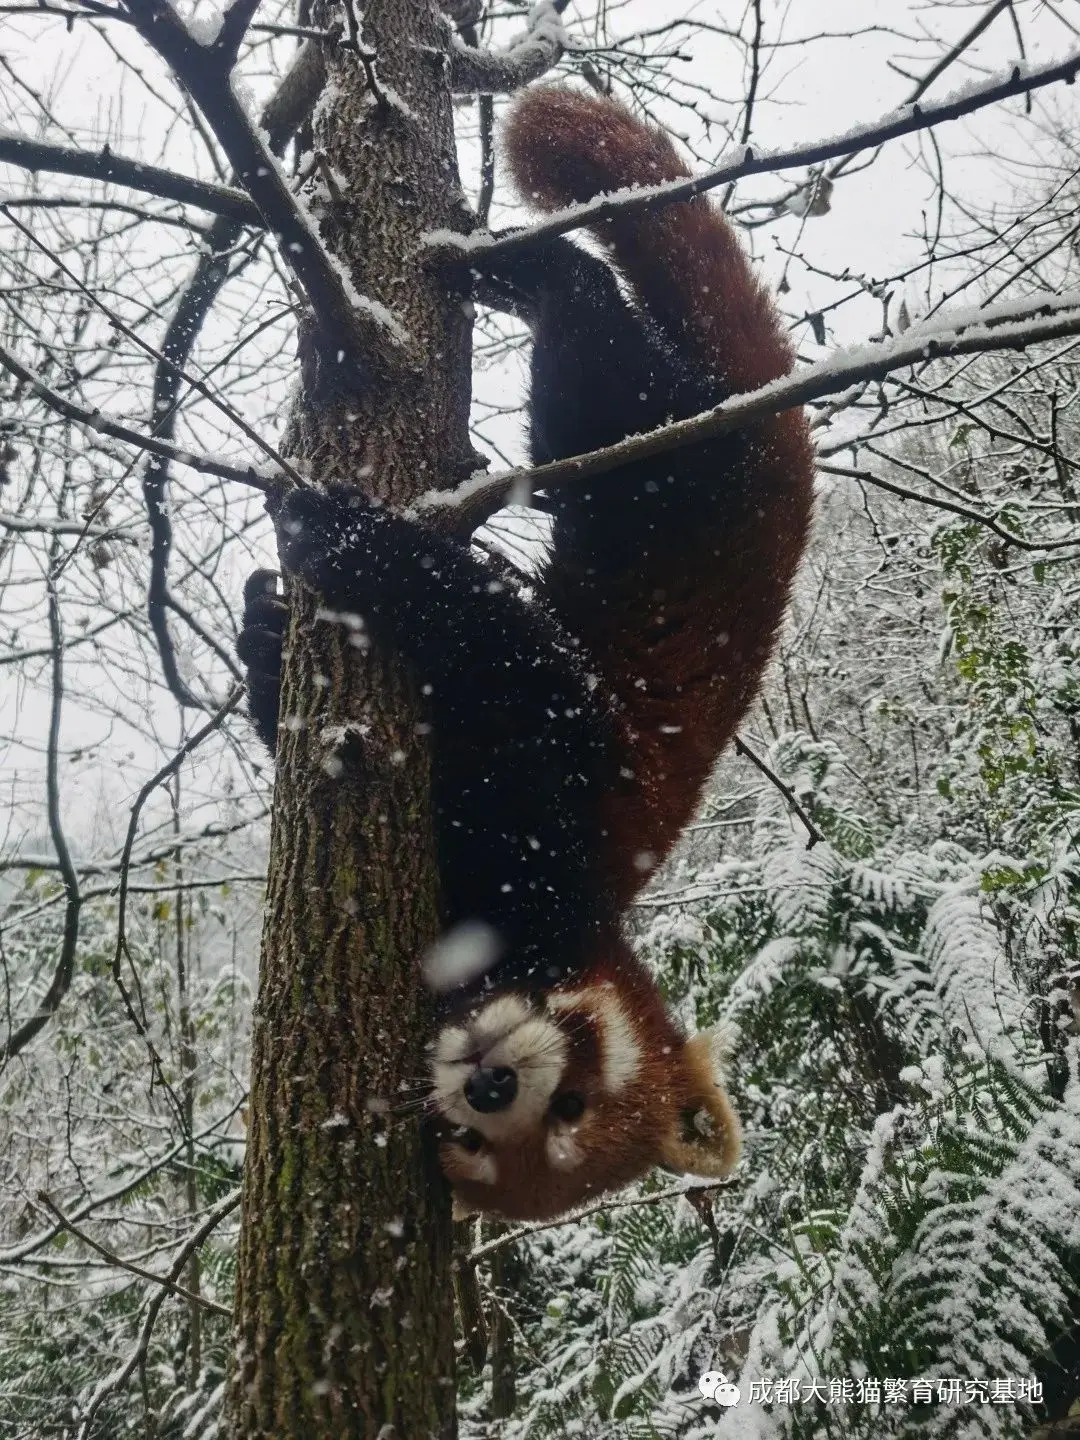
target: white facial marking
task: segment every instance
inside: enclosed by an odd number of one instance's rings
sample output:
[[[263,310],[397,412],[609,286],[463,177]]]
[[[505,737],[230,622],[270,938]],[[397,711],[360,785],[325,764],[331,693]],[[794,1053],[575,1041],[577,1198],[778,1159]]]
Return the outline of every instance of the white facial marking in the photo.
[[[470,1041],[468,1032],[463,1027],[445,1026],[439,1031],[434,1048],[434,1058],[437,1063],[453,1063],[463,1059],[468,1052]]]
[[[563,1012],[581,1010],[592,1014],[596,1022],[602,1054],[602,1072],[604,1088],[610,1093],[616,1093],[631,1083],[639,1073],[642,1057],[642,1047],[635,1033],[631,1018],[627,1014],[613,984],[605,984],[562,993],[549,998],[551,1006]]]
[[[472,1036],[482,1042],[485,1038],[491,1040],[502,1037],[529,1019],[531,1012],[527,1004],[517,996],[510,995],[497,998],[489,1002],[470,1019],[469,1028]]]
[[[509,1138],[539,1125],[566,1067],[568,1052],[566,1039],[556,1024],[534,1011],[518,996],[501,996],[489,1002],[460,1025],[443,1027],[435,1041],[432,1060],[433,1098],[440,1112],[452,1122],[478,1130],[489,1142]],[[474,1111],[465,1098],[464,1086],[477,1067],[513,1069],[517,1077],[517,1092],[512,1103],[503,1110],[487,1114]]]
[[[459,1145],[455,1163],[456,1178],[477,1183],[495,1185],[498,1177],[498,1168],[496,1158],[489,1152],[482,1151],[474,1153]]]

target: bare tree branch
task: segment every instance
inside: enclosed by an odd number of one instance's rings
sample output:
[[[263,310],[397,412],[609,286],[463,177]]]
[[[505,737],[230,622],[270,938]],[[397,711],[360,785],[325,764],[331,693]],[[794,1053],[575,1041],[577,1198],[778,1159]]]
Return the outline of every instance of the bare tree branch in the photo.
[[[914,104],[930,87],[989,27],[999,14],[1012,6],[1013,0],[994,0],[974,23],[919,81],[914,90],[907,98],[908,103]]]
[[[69,1217],[78,1222],[104,1207],[124,1200],[154,1177],[174,1164],[177,1158],[186,1149],[186,1138],[183,1137],[128,1178],[106,1191],[90,1196],[81,1202]],[[9,1266],[29,1258],[47,1245],[60,1233],[61,1225],[55,1224],[0,1252],[0,1265]],[[217,1117],[195,1136],[199,1140],[204,1140],[232,1120],[247,1098],[242,1097],[226,1117]]]
[[[212,47],[216,57],[230,70],[235,65],[240,47],[262,0],[235,0],[223,12],[219,33]]]
[[[761,59],[763,26],[763,17],[761,0],[753,0],[754,30],[750,45],[750,74],[743,106],[743,119],[738,143],[744,146],[749,143],[753,125],[754,111],[758,89],[761,79],[762,63]],[[727,210],[734,191],[736,182],[732,181],[727,186],[720,203],[722,209]]]
[[[149,1270],[107,1248],[87,1234],[56,1205],[45,1191],[39,1190],[36,1198],[58,1221],[61,1227],[98,1254],[112,1266],[126,1271],[142,1279],[162,1287],[169,1292],[227,1319],[231,1318],[231,1310],[217,1302],[196,1294],[163,1274],[159,1274]]]
[[[330,254],[261,133],[235,95],[230,80],[231,60],[196,41],[167,0],[125,0],[125,6],[142,38],[163,58],[200,108],[238,176],[280,246],[282,255],[302,287],[327,345],[345,350],[359,378],[376,370],[394,374],[405,359],[409,338],[399,323],[384,306],[355,293],[343,271]]]
[[[126,862],[122,856],[102,861],[73,861],[76,871],[82,876],[118,873],[125,863],[129,872],[156,865],[174,855],[178,848],[185,849],[210,840],[218,840],[248,828],[256,821],[267,818],[269,811],[265,809],[254,815],[241,818],[226,825],[212,823],[195,832],[182,833],[171,840],[169,844],[152,848],[136,856],[129,856]],[[21,853],[14,856],[0,860],[0,874],[12,870],[28,870],[51,871],[58,869],[58,861],[46,855]],[[109,887],[105,893],[111,893],[116,887]]]
[[[127,949],[126,926],[126,907],[130,884],[130,859],[143,806],[153,790],[178,771],[183,762],[210,734],[219,729],[224,720],[236,707],[245,692],[244,686],[237,686],[209,720],[183,743],[169,760],[142,786],[132,806],[119,868],[120,880],[117,905],[117,938],[111,968],[112,977],[130,1021],[144,1042],[155,1074],[171,1101],[184,1129],[183,1110],[165,1075],[160,1057],[146,1026],[145,1019],[137,1012],[132,995],[124,981],[122,971],[122,959],[126,954],[135,975],[134,965]]]
[[[910,500],[960,516],[984,527],[1008,543],[1026,551],[1039,551],[1077,543],[1075,538],[1046,544],[1025,539],[1008,530],[992,517],[961,503],[911,489],[855,466],[845,466],[833,461],[819,460],[818,468],[824,473],[833,474],[868,484],[905,500]]]
[[[642,1195],[604,1200],[583,1207],[557,1219],[524,1226],[502,1234],[475,1247],[462,1259],[463,1263],[474,1265],[488,1256],[534,1234],[580,1221],[592,1215],[627,1209],[647,1207],[673,1199],[689,1199],[695,1195],[714,1193],[732,1188],[739,1183],[737,1178],[729,1177],[724,1179],[688,1184]]]
[[[177,368],[160,350],[150,344],[93,290],[79,278],[56,251],[46,244],[15,216],[7,212],[5,204],[0,200],[0,214],[6,214],[11,223],[82,293],[93,306],[106,316],[112,328],[129,340],[146,355],[156,361]],[[180,369],[177,377],[216,408],[273,464],[289,475],[295,483],[302,483],[302,478],[262,435],[257,428],[252,425],[209,384],[200,376]]]
[[[99,411],[80,406],[58,393],[0,344],[0,367],[25,382],[48,407],[60,416],[84,425],[97,432],[204,473],[246,485],[266,493],[274,482],[253,468],[232,466],[192,452],[103,417]]]
[[[502,51],[486,51],[478,47],[475,25],[464,24],[449,53],[451,90],[458,94],[508,94],[543,76],[558,63],[567,42],[557,19],[566,9],[570,0],[550,0],[549,5],[536,7],[528,28]],[[333,31],[313,31],[309,28],[257,24],[250,27],[254,31],[311,38],[312,42],[300,52],[290,74],[292,81],[277,103],[288,128],[294,130],[325,84],[325,64],[322,45],[334,38]],[[275,115],[262,120],[273,145]],[[297,118],[287,119],[291,106]]]
[[[736,735],[734,741],[736,753],[748,759],[777,789],[805,827],[808,833],[806,849],[810,850],[819,842],[824,841],[825,837],[804,808],[794,792],[740,736]]]
[[[312,40],[301,48],[272,96],[263,109],[259,123],[266,136],[269,147],[276,154],[280,153],[303,121],[307,119],[326,82],[326,70],[322,43]]]
[[[133,611],[121,611],[69,638],[65,638],[62,648],[65,652],[92,641],[103,632],[129,619]],[[19,664],[27,660],[41,658],[52,654],[51,646],[30,647],[0,655],[0,666]],[[6,868],[12,868],[13,861],[0,861],[0,874]],[[30,868],[55,868],[55,862],[49,862],[41,866],[34,866]],[[75,868],[82,870],[78,863]],[[43,861],[46,857],[37,857]]]
[[[108,1396],[123,1387],[147,1355],[159,1311],[170,1291],[163,1286],[150,1301],[136,1347],[124,1362],[97,1386],[81,1418],[78,1440],[89,1440],[93,1432],[93,1421],[101,1405]],[[241,1200],[241,1191],[237,1189],[226,1196],[213,1207],[202,1222],[178,1248],[165,1278],[172,1287],[186,1268],[192,1255],[198,1251],[215,1228],[233,1211],[238,1208]]]
[[[96,199],[84,196],[27,194],[20,196],[5,196],[4,205],[8,211],[19,209],[38,210],[76,210],[85,212],[102,211],[131,216],[138,220],[180,229],[191,235],[203,237],[208,233],[206,226],[191,219],[184,214],[175,214],[113,199]]]
[[[180,203],[194,205],[215,214],[226,216],[244,225],[262,226],[262,215],[248,195],[240,190],[187,177],[170,170],[114,155],[106,144],[96,153],[32,140],[0,131],[0,161],[19,166],[34,173],[46,171],[119,184]]]
[[[491,94],[479,94],[478,99],[478,109],[480,152],[480,185],[476,208],[476,219],[479,226],[485,229],[488,225],[495,184],[494,105]],[[461,38],[469,50],[476,51],[479,47],[479,34],[477,25],[473,23],[461,27]]]
[[[961,57],[989,27],[997,16],[1004,10],[1012,10],[1012,0],[995,0],[980,17],[930,69],[914,86],[904,99],[903,104],[913,106],[941,75]],[[817,179],[835,180],[849,170],[853,156],[849,155],[842,158]],[[774,213],[781,213],[787,202],[799,190],[794,190],[787,196],[780,196],[774,205]]]
[[[151,411],[155,436],[173,441],[181,401],[181,388],[194,343],[224,284],[240,267],[231,264],[231,257],[244,229],[229,217],[218,216],[207,234],[206,245],[165,332],[154,374]],[[168,590],[168,569],[172,543],[172,528],[167,501],[171,462],[165,455],[150,454],[143,475],[143,495],[151,531],[150,571],[147,590],[147,611],[168,686],[181,707],[204,708],[179,675],[168,622],[167,610],[180,608]],[[325,69],[320,46],[309,42],[303,49],[260,116],[260,127],[267,133],[271,150],[279,156],[298,125],[305,119],[325,81]]]
[[[77,520],[53,520],[22,517],[0,511],[0,528],[16,533],[32,534],[71,535],[83,538],[133,540],[134,532],[127,526],[95,525],[87,521]]]
[[[82,900],[78,876],[69,851],[62,820],[59,775],[59,741],[64,696],[63,637],[56,585],[61,557],[54,538],[47,581],[47,603],[51,650],[51,702],[46,754],[46,792],[49,829],[64,889],[64,920],[60,949],[52,979],[34,1014],[10,1032],[0,1049],[0,1070],[27,1046],[54,1015],[67,993],[73,978]]]

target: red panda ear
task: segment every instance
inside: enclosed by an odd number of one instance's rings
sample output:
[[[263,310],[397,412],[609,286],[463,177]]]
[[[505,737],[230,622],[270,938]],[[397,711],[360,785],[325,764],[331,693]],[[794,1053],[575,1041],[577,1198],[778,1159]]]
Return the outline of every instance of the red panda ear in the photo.
[[[683,1058],[689,1078],[689,1090],[681,1099],[667,1135],[662,1142],[660,1163],[670,1170],[708,1177],[723,1177],[734,1168],[740,1154],[741,1134],[739,1123],[721,1083],[720,1072],[729,1052],[727,1035],[717,1031],[704,1031],[684,1043]]]

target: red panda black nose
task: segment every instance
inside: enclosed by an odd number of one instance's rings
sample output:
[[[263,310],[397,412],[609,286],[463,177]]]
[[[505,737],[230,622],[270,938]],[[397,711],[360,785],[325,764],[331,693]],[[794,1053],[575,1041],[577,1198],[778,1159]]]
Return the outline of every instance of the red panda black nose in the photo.
[[[517,1095],[518,1083],[516,1072],[508,1067],[478,1067],[464,1084],[464,1095],[471,1108],[481,1113],[493,1113],[507,1108]]]

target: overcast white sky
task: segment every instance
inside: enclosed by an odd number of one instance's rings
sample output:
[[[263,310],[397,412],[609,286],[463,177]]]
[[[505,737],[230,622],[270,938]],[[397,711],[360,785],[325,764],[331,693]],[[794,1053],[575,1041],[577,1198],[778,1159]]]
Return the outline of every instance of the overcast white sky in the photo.
[[[762,80],[752,139],[756,147],[780,148],[841,132],[901,103],[912,84],[899,70],[924,75],[947,44],[964,33],[987,5],[981,0],[929,6],[919,0],[793,0],[785,6],[765,0],[766,36],[781,35],[788,44],[771,56]],[[212,176],[203,154],[191,151],[185,127],[164,127],[172,88],[156,60],[119,24],[103,29],[112,43],[139,57],[147,87],[127,82],[119,93],[116,58],[91,28],[77,24],[69,36],[62,22],[0,15],[1,52],[19,77],[44,96],[61,127],[51,138],[79,141],[108,139],[120,150]],[[834,194],[832,214],[812,221],[807,235],[814,260],[825,268],[885,272],[918,252],[908,237],[921,230],[923,211],[933,203],[933,183],[917,160],[925,142],[918,137],[889,143],[870,171],[848,177]],[[1036,96],[1030,122],[1020,123],[1020,101],[938,129],[938,139],[951,175],[969,200],[1009,202],[1011,186],[1007,163],[1036,158],[1040,130],[1067,108],[1072,95],[1059,87]],[[705,34],[695,36],[689,60],[671,67],[688,90],[695,82],[731,100],[700,101],[702,116],[728,119],[745,86],[740,62],[731,45]],[[1035,67],[1080,45],[1080,4],[1075,0],[1020,0],[1016,6],[1029,63]],[[1020,54],[1007,11],[1000,14],[960,64],[949,70],[928,94],[935,99],[966,82],[1015,62]],[[667,0],[630,0],[619,9],[611,7],[613,31],[626,34],[668,22],[676,12],[716,23],[732,23],[735,7],[708,0],[680,7]],[[12,104],[24,119],[35,109],[0,70],[0,125],[13,125],[4,111]],[[709,142],[687,131],[685,114],[675,121],[704,158],[715,159],[722,146],[718,130]],[[790,240],[799,223],[786,219],[758,247],[767,254],[770,240]],[[776,185],[768,178],[747,182],[748,193],[772,193]],[[838,38],[796,43],[824,28]],[[589,5],[567,11],[570,34],[579,34],[572,16]],[[265,89],[265,77],[251,75],[257,93]],[[858,339],[856,322],[850,321],[850,340]]]

